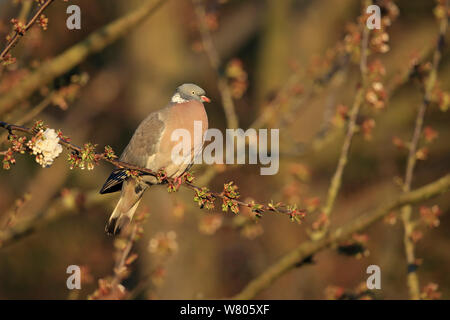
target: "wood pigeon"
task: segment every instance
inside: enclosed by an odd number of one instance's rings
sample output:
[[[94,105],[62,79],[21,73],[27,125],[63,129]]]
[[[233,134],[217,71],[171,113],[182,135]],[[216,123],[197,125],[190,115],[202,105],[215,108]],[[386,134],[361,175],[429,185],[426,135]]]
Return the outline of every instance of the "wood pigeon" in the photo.
[[[138,127],[130,141],[120,157],[121,161],[149,169],[156,172],[163,168],[168,178],[180,178],[192,165],[194,158],[202,152],[205,132],[208,128],[208,118],[202,102],[211,102],[205,95],[205,90],[194,84],[186,83],[177,88],[168,106],[147,116]],[[119,234],[121,229],[130,222],[137,208],[145,190],[150,186],[158,183],[156,177],[149,175],[142,175],[137,179],[128,176],[124,169],[117,169],[112,172],[100,191],[100,194],[115,192],[121,190],[121,196],[104,230],[109,234]],[[189,155],[181,154],[178,159],[172,159],[172,150],[180,142],[171,140],[172,133],[178,129],[184,129],[189,131],[191,139],[186,149],[191,149]],[[194,123],[200,121],[202,125],[201,139],[194,139]]]

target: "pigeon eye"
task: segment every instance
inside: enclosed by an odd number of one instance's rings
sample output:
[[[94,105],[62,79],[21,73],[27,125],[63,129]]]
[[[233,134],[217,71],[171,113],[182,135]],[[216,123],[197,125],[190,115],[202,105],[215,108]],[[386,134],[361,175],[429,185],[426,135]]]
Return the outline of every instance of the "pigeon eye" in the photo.
[[[193,96],[195,93],[193,90],[192,92]]]

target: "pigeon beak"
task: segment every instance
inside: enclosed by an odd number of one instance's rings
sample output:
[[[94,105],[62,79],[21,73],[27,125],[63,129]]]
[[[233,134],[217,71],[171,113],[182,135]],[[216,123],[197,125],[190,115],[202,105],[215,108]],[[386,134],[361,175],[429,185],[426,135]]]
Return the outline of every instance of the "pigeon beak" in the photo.
[[[208,97],[204,96],[202,96],[200,97],[203,102],[205,102],[210,103],[211,101]]]

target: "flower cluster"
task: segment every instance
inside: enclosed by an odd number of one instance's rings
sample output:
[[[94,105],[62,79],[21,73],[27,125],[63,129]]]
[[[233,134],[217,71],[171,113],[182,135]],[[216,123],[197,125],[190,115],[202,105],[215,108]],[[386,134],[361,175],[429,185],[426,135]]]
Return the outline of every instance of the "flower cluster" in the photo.
[[[184,217],[186,209],[186,204],[181,201],[177,201],[175,198],[175,202],[171,213],[173,217],[177,220],[182,220]]]
[[[99,162],[98,156],[95,152],[96,145],[90,143],[86,143],[83,147],[79,153],[75,151],[70,154],[68,160],[70,165],[70,169],[79,168],[83,170],[87,167],[87,170],[93,170],[95,165]]]
[[[40,131],[41,130],[45,130],[49,127],[44,124],[44,121],[40,120],[38,120],[33,124],[32,131],[36,133]]]
[[[204,13],[201,14],[203,21],[198,21],[196,20],[191,23],[190,24],[191,29],[194,30],[205,28],[207,32],[211,33],[216,32],[219,28],[220,24],[219,13],[218,7],[226,1],[220,0],[219,3],[214,3],[212,6],[209,2],[208,8],[204,8]],[[204,43],[200,40],[196,39],[192,41],[191,47],[193,51],[197,52],[201,52],[205,50]],[[198,5],[196,2],[197,9],[203,11],[203,6],[199,1]],[[200,24],[204,24],[204,28],[202,25]]]
[[[231,182],[224,184],[224,188],[222,194],[220,195],[223,195],[222,211],[226,212],[230,209],[234,214],[238,214],[239,212],[239,204],[234,200],[237,200],[240,196],[237,186],[233,184],[233,180]]]
[[[32,139],[28,141],[27,146],[32,150],[32,154],[36,155],[36,161],[43,167],[49,167],[62,151],[62,147],[59,143],[60,140],[57,132],[53,129],[48,128],[44,131],[41,129]]]
[[[263,205],[256,203],[253,200],[249,202],[249,207],[254,214],[255,212],[255,217],[257,218],[261,218],[261,214],[262,214],[264,210]]]
[[[381,21],[380,29],[374,29],[372,35],[370,42],[370,49],[375,52],[384,53],[388,52],[390,48],[388,43],[389,39],[389,36],[386,30],[391,25],[393,21],[395,21],[399,14],[399,9],[392,0],[381,0],[376,3],[384,10]]]
[[[312,230],[315,232],[321,232],[327,229],[330,223],[328,216],[325,213],[321,212],[318,217],[312,224]]]
[[[189,184],[193,182],[195,178],[193,175],[188,172],[183,173],[182,175],[173,179],[173,181],[169,180],[165,172],[166,171],[162,169],[160,169],[157,174],[157,178],[159,183],[162,183],[167,182],[168,184],[168,189],[167,187],[168,192],[177,192],[182,184],[185,183]]]
[[[346,33],[344,37],[343,44],[336,49],[341,50],[348,54],[349,54],[353,61],[359,60],[360,47],[361,39],[361,33],[359,28],[357,24],[353,23],[347,23],[346,28]]]
[[[240,230],[240,232],[241,236],[247,239],[252,240],[260,236],[264,233],[264,230],[261,224],[253,223],[247,223],[243,225],[243,226]]]
[[[383,222],[388,225],[392,226],[396,224],[397,222],[397,213],[394,211],[391,212],[383,218]]]
[[[336,106],[336,112],[331,121],[331,123],[335,126],[339,128],[342,128],[348,119],[349,117],[349,110],[348,106],[341,104],[340,104]]]
[[[330,285],[325,290],[325,295],[326,299],[333,300],[372,300],[374,297],[373,291],[367,289],[367,286],[365,282],[359,284],[356,288],[352,290],[348,290],[342,287],[338,286],[334,286]]]
[[[420,297],[420,298],[424,300],[436,300],[441,298],[441,294],[438,290],[439,288],[438,284],[434,283],[430,283],[423,287]]]
[[[423,135],[426,142],[429,143],[433,142],[434,141],[438,138],[439,135],[437,131],[435,130],[430,126],[426,126],[423,131]]]
[[[164,169],[165,168],[161,168],[161,170],[160,168],[156,174],[156,178],[158,183],[162,183],[167,182],[167,178],[168,178],[166,173]]]
[[[108,144],[106,147],[105,145],[104,151],[104,155],[106,159],[112,160],[117,158],[117,157],[113,149]]]
[[[127,292],[124,286],[120,284],[113,283],[110,278],[98,279],[98,289],[92,294],[88,296],[88,300],[120,300],[126,297]]]
[[[209,210],[213,209],[215,207],[214,204],[215,198],[206,186],[195,190],[195,192],[194,201],[198,204],[200,208],[205,208]]]
[[[386,31],[387,29],[397,17],[399,13],[398,7],[394,4],[392,0],[382,0],[377,1],[377,5],[381,7],[384,12],[381,19],[380,28],[372,29],[369,40],[369,49],[375,53],[385,53],[389,51],[389,35]],[[364,10],[364,12],[358,19],[358,23],[348,23],[346,26],[346,34],[344,37],[343,43],[337,46],[337,50],[349,54],[353,61],[359,61],[361,52],[360,48],[362,37],[362,31],[366,26],[367,19],[371,15]]]
[[[311,172],[310,168],[306,165],[302,163],[292,163],[289,167],[289,172],[297,179],[302,182],[307,182],[310,180],[311,176]]]
[[[7,66],[15,63],[16,62],[16,58],[14,57],[9,53],[7,54],[1,59],[3,61],[1,61],[3,66]]]
[[[431,228],[436,227],[438,227],[440,223],[439,216],[440,216],[442,212],[439,206],[435,205],[431,207],[421,206],[419,210],[421,219],[426,226]]]
[[[289,206],[287,206],[288,216],[289,214],[290,219],[292,222],[296,222],[300,224],[305,217],[306,215],[304,211],[301,211],[297,209],[297,205],[293,204],[295,205]]]
[[[207,12],[206,11],[205,20],[206,24],[209,30],[212,31],[216,31],[219,27],[219,17],[217,13],[218,12],[214,12],[211,11]]]
[[[258,222],[261,217],[262,209],[262,205],[255,203],[253,199],[247,198],[245,201],[251,205],[248,207],[243,207],[240,214],[233,217],[232,223],[233,227],[237,228],[240,232],[240,233],[244,238],[252,240],[263,234],[264,230],[261,224]]]
[[[361,125],[361,129],[365,140],[372,140],[372,131],[375,127],[376,123],[374,119],[373,118],[369,118],[369,119],[364,120],[362,124]]]
[[[48,26],[48,18],[43,14],[41,14],[37,21],[38,24],[44,31],[47,30]]]
[[[366,91],[365,99],[369,106],[373,107],[376,111],[384,108],[386,104],[387,98],[387,93],[383,84],[382,81],[386,73],[385,68],[381,61],[377,59],[372,62],[368,64],[368,74],[370,83]]]
[[[4,170],[8,170],[12,167],[10,166],[13,165],[17,162],[16,161],[13,155],[13,152],[10,147],[3,155],[4,157],[2,161],[3,168]]]
[[[438,84],[437,83],[433,90],[432,95],[432,101],[437,104],[439,108],[442,112],[446,112],[449,109],[450,105],[450,92],[441,90]]]
[[[14,157],[14,153],[21,153],[21,154],[25,153],[26,147],[26,141],[27,141],[26,137],[18,137],[15,135],[9,135],[8,139],[11,143],[12,145],[6,152],[2,152],[4,157],[2,162],[3,164],[3,169],[8,170],[10,169],[11,165],[15,165],[16,161]]]
[[[176,234],[173,230],[166,233],[159,232],[150,241],[148,247],[149,252],[156,255],[164,257],[169,256],[177,252],[178,248],[178,244],[176,238]]]
[[[223,216],[221,215],[204,215],[200,220],[198,226],[200,232],[207,235],[211,235],[215,234],[218,229],[222,226],[223,220]]]
[[[435,129],[430,126],[426,126],[423,130],[422,135],[422,146],[416,150],[415,157],[419,160],[427,160],[429,153],[429,145],[435,141],[439,137],[439,133]],[[392,137],[392,143],[400,150],[405,149],[403,150],[409,149],[411,144],[396,136]]]
[[[11,21],[13,26],[13,30],[19,34],[20,35],[24,35],[25,31],[26,31],[25,24],[17,19],[15,18],[11,19]],[[10,36],[7,36],[7,41],[9,41],[11,40]]]

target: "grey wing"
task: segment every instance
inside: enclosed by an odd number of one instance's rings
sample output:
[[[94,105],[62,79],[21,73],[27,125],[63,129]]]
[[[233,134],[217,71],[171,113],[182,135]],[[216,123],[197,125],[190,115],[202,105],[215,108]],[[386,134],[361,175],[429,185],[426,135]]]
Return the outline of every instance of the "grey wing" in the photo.
[[[166,109],[152,113],[139,125],[129,143],[123,152],[120,158],[121,161],[136,165],[142,167],[147,167],[147,165],[155,155],[158,150],[161,136],[164,129],[164,119]],[[108,178],[100,191],[101,194],[120,191],[122,186],[123,182],[127,177],[123,169],[117,169],[112,172]]]

